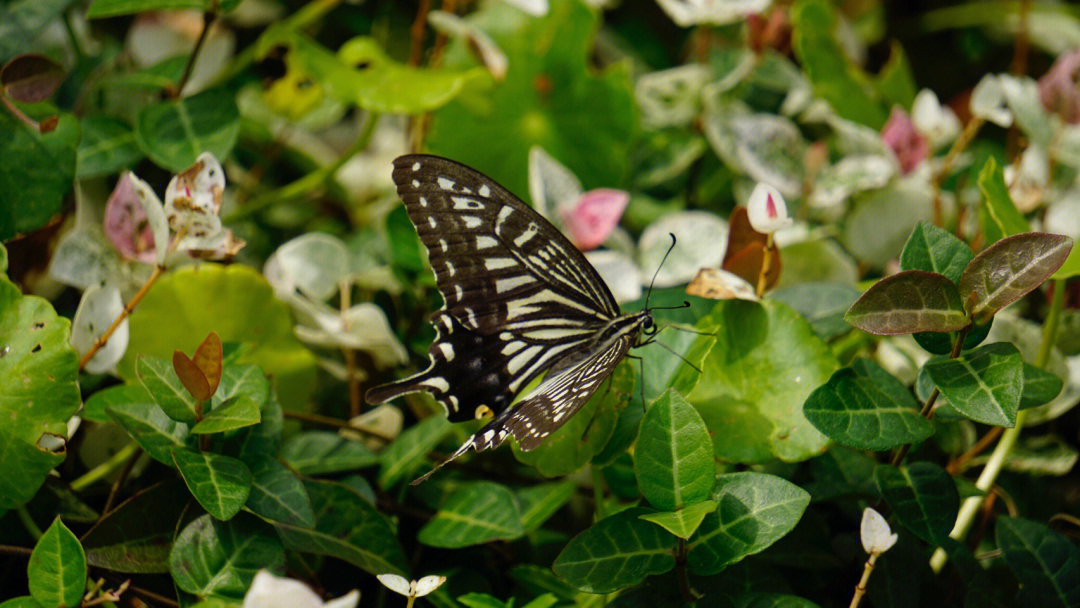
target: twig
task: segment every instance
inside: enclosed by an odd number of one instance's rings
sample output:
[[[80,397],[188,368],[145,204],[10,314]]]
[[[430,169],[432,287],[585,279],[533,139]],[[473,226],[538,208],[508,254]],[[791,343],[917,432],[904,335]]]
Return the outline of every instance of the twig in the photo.
[[[945,156],[938,170],[934,175],[932,181],[934,194],[933,201],[933,219],[935,225],[941,226],[944,220],[941,199],[941,184],[951,171],[959,155],[973,139],[985,121],[978,117],[972,117],[965,126],[963,131]]]
[[[856,586],[849,608],[857,608],[862,598],[866,593],[868,581],[876,563],[879,553],[871,553],[867,560],[860,580]]]
[[[763,297],[767,282],[767,275],[771,268],[772,254],[774,246],[773,233],[769,232],[766,237],[766,242],[763,251],[763,259],[755,291],[758,298]]]
[[[185,66],[184,71],[179,81],[175,87],[170,93],[170,97],[177,98],[180,96],[190,77],[196,60],[207,37],[213,23],[216,18],[216,14],[212,10],[204,13],[203,18],[203,27]]]
[[[0,545],[0,554],[31,556],[33,548],[8,545]]]
[[[125,463],[116,480],[113,484],[101,513],[101,518],[104,518],[112,509],[119,491],[129,475],[142,453],[141,449],[137,444],[135,450]]]
[[[973,447],[959,456],[947,465],[946,469],[952,476],[962,472],[967,462],[981,453],[991,445],[1004,431],[1004,427],[994,427],[976,442]]]
[[[416,16],[410,28],[410,53],[408,65],[417,67],[420,63],[422,56],[424,36],[426,29],[426,25],[427,15],[430,9],[430,0],[420,0]]]
[[[1030,43],[1030,16],[1031,0],[1021,0],[1018,13],[1018,28],[1016,36],[1014,40],[1014,54],[1010,66],[1010,72],[1015,75],[1022,75],[1026,72]]]
[[[369,429],[356,427],[351,425],[346,421],[335,418],[313,414],[285,410],[282,415],[286,418],[293,419],[318,425],[327,426],[359,433],[367,435],[390,443],[394,438],[383,433]]]
[[[973,323],[970,323],[958,332],[957,338],[953,345],[949,358],[954,359],[958,358],[961,353],[968,334],[973,327]],[[935,387],[920,412],[920,416],[928,419],[932,417],[933,411],[936,401],[940,395],[940,390]],[[909,452],[912,444],[908,443],[903,445],[893,456],[890,462],[891,466],[899,466]]]
[[[119,467],[123,466],[130,457],[140,449],[136,442],[132,442],[122,448],[106,461],[90,470],[70,483],[70,487],[72,491],[78,492],[85,489],[100,480],[106,477]]]
[[[164,265],[156,265],[153,272],[135,295],[128,303],[110,326],[93,344],[80,360],[79,365],[79,371],[83,370],[87,364],[107,342],[121,324],[134,310],[138,304],[165,270]]]
[[[679,537],[675,557],[675,568],[681,597],[684,603],[691,604],[703,596],[690,586],[687,571],[687,557],[688,551],[685,539]]]

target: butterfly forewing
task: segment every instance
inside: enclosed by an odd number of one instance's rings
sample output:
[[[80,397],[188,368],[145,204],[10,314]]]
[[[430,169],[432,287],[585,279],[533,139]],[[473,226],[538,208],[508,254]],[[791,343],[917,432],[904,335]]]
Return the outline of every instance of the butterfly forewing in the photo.
[[[579,408],[639,336],[643,315],[622,315],[607,286],[577,248],[550,223],[490,178],[452,160],[426,155],[408,155],[394,160],[393,180],[425,248],[446,306],[431,319],[438,334],[430,349],[431,367],[418,375],[368,391],[368,401],[381,402],[405,392],[427,390],[446,407],[451,421],[468,420],[490,409],[496,420],[465,443],[456,455],[471,447],[479,450],[498,445],[511,432],[529,450]],[[510,408],[513,396],[544,371],[549,375],[526,399]],[[577,374],[576,386],[566,388],[556,380]]]

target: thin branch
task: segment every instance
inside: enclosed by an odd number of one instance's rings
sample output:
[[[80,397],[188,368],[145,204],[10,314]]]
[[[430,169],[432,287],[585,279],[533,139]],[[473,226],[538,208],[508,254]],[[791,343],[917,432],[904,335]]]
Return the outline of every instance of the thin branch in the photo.
[[[83,370],[87,364],[108,341],[121,324],[134,310],[143,297],[147,294],[152,286],[165,270],[164,265],[156,265],[153,272],[135,295],[128,303],[110,326],[94,343],[88,351],[84,354],[79,363],[79,371]]]
[[[104,518],[112,509],[119,491],[130,474],[135,464],[142,454],[141,448],[138,445],[125,464],[117,478],[110,489],[109,495],[101,512],[101,517]]]
[[[417,14],[410,28],[410,53],[408,65],[412,66],[418,66],[421,62],[426,25],[427,15],[430,9],[430,0],[420,0],[418,7]]]
[[[197,58],[216,18],[216,13],[212,11],[206,11],[203,16],[203,27],[185,66],[184,71],[178,83],[170,94],[171,98],[179,98],[191,75]]]
[[[985,122],[982,118],[972,117],[968,122],[960,135],[949,150],[938,169],[933,176],[932,181],[934,194],[933,201],[933,219],[935,225],[940,226],[944,223],[941,196],[941,185],[944,180],[951,172],[961,152],[968,146]]]
[[[331,427],[350,431],[370,436],[390,443],[394,438],[383,433],[369,429],[353,426],[346,421],[335,418],[314,414],[285,410],[282,415],[287,418],[318,425]]]
[[[33,549],[28,547],[24,547],[8,545],[0,545],[0,554],[16,555],[20,555],[29,557],[32,553]]]
[[[866,592],[867,588],[867,584],[874,567],[879,554],[877,553],[871,553],[866,562],[864,568],[862,575],[855,589],[849,608],[857,608]]]
[[[976,442],[973,447],[959,456],[947,465],[946,469],[950,474],[955,475],[963,471],[968,462],[991,446],[996,439],[1003,433],[1004,427],[994,427]]]

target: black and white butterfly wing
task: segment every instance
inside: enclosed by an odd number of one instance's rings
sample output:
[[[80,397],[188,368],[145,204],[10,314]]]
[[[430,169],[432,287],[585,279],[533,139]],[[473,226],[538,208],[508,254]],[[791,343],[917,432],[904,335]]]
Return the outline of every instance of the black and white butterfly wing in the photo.
[[[429,350],[431,366],[417,375],[367,391],[367,401],[377,404],[409,391],[429,391],[446,408],[451,421],[468,420],[491,411],[496,419],[462,446],[455,457],[471,447],[480,450],[499,445],[510,432],[529,450],[574,413],[636,340],[637,316],[623,316],[605,283],[576,247],[545,219],[490,178],[452,160],[426,155],[407,155],[394,160],[393,180],[426,249],[446,306],[431,319],[438,335]],[[598,379],[588,391],[564,390],[557,378],[591,377],[590,370],[596,370]],[[526,399],[508,409],[515,395],[546,370],[549,376]],[[633,336],[624,347],[618,339],[624,325]],[[580,367],[587,361],[596,361],[592,368]]]
[[[367,392],[369,402],[382,402],[407,391],[426,390],[446,407],[451,421],[469,420],[488,410],[498,415],[509,405],[514,395],[550,366],[585,343],[620,313],[617,304],[603,281],[575,246],[546,220],[496,182],[474,170],[448,159],[425,155],[407,155],[394,160],[393,180],[427,252],[446,306],[431,319],[438,334],[429,351],[433,364],[421,374]]]

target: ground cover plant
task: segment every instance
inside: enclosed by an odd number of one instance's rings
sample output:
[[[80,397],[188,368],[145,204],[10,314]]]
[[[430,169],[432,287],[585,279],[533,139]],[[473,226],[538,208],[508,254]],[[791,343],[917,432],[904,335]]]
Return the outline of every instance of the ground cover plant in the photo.
[[[1080,606],[1080,409],[1080,252],[1080,9],[1053,1],[913,3],[752,0],[365,0],[11,0],[0,9],[0,608],[102,606],[466,606],[472,608],[570,606]],[[442,405],[422,391],[370,406],[366,391],[428,369],[429,356],[469,362],[477,351],[429,321],[445,303],[458,326],[477,330],[454,286],[496,283],[511,261],[483,256],[480,239],[498,236],[504,203],[451,231],[401,202],[418,185],[393,159],[415,152],[449,158],[487,176],[467,193],[440,172],[423,185],[445,206],[487,205],[500,184],[562,233],[581,254],[530,262],[529,276],[569,285],[543,322],[567,320],[605,297],[573,298],[595,267],[622,313],[652,312],[638,347],[604,365],[597,391],[535,444],[516,433],[496,449],[465,452],[420,484],[411,485],[491,422],[470,402],[449,421]],[[452,370],[429,383],[435,394],[468,394],[475,376]],[[493,370],[520,370],[527,358],[510,341],[482,361]],[[525,225],[501,246],[526,265],[529,239],[556,237]],[[443,239],[474,238],[475,260],[442,256]],[[510,393],[527,394],[545,380],[537,375]],[[502,318],[489,336],[516,331]]]

